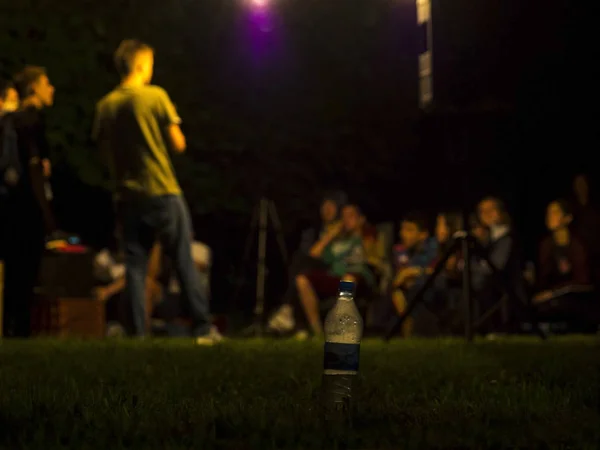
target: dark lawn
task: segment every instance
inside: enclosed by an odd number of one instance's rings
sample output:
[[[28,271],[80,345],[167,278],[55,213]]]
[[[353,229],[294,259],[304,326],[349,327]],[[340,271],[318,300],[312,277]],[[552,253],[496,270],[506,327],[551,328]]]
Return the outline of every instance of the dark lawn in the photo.
[[[67,342],[39,340],[20,342],[0,341],[0,448],[26,448],[43,449],[190,448],[257,449],[282,448],[335,448],[334,443],[326,440],[317,402],[322,360],[322,343],[260,340],[231,341],[217,348],[198,348],[185,341],[119,342]],[[465,344],[461,341],[398,341],[388,345],[373,339],[363,343],[354,428],[347,436],[347,446],[359,449],[392,448],[551,448],[600,449],[600,339],[593,337],[553,338],[544,344],[534,338]]]

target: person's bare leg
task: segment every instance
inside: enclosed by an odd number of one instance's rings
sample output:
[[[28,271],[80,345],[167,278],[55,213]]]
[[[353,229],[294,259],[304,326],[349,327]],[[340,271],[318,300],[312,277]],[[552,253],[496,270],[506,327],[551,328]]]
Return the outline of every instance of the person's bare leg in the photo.
[[[392,299],[393,303],[398,315],[402,315],[406,309],[407,303],[406,298],[403,291],[397,288],[392,295]],[[413,327],[414,323],[412,317],[407,317],[402,324],[402,328],[401,333],[404,338],[412,336]]]
[[[303,307],[305,314],[314,333],[318,335],[322,334],[322,328],[318,306],[318,299],[310,282],[306,276],[302,275],[298,275],[296,278],[296,284],[301,303]]]

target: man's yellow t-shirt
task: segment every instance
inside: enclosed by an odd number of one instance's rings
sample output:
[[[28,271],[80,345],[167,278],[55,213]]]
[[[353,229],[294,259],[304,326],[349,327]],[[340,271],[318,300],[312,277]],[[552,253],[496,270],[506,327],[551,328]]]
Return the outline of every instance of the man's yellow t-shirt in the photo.
[[[168,151],[165,133],[168,125],[179,124],[181,121],[167,93],[159,86],[142,86],[138,87],[119,87],[108,94],[98,102],[91,136],[99,145],[106,158],[111,170],[117,194],[123,198],[134,196],[149,197],[181,194],[181,190],[177,181]]]

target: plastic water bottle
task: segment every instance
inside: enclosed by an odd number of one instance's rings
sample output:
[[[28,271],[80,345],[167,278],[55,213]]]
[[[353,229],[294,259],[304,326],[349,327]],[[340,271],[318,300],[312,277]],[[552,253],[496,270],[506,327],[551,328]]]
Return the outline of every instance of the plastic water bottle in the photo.
[[[353,385],[359,368],[360,345],[363,333],[363,321],[354,301],[355,282],[341,281],[339,287],[339,292],[336,304],[326,317],[324,325],[324,334],[325,338],[323,383],[324,405],[327,420],[335,417],[350,420],[350,409]]]

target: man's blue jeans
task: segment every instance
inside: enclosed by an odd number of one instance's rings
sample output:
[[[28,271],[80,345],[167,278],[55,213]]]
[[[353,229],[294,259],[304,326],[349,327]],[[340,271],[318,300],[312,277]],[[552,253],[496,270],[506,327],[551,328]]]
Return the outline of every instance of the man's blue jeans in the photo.
[[[125,201],[120,205],[125,249],[126,276],[125,299],[132,304],[134,332],[137,336],[144,336],[146,332],[145,295],[147,267],[150,252],[156,241],[160,242],[163,252],[171,259],[181,289],[182,303],[192,320],[192,332],[194,336],[202,336],[210,331],[209,303],[193,261],[191,251],[192,232],[190,215],[184,198],[178,194]]]

